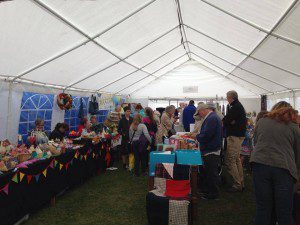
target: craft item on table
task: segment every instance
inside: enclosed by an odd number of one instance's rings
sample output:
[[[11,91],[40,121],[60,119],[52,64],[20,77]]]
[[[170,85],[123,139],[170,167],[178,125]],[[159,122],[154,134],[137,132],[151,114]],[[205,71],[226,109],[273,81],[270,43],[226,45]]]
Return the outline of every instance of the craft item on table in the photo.
[[[75,138],[73,137],[79,137],[80,135],[80,133],[73,130],[73,132],[72,130],[69,134],[69,137]]]
[[[3,155],[10,151],[11,151],[12,147],[11,143],[6,139],[6,140],[1,141],[0,148],[0,154],[4,154]]]
[[[7,170],[8,172],[8,169],[5,164],[4,161],[0,161],[0,171],[6,172]]]
[[[14,168],[15,168],[18,163],[18,158],[16,157],[12,157],[6,156],[2,158],[2,160],[4,163],[7,169],[10,170]]]
[[[157,144],[157,151],[163,151],[163,148],[164,144]]]
[[[175,151],[176,150],[176,146],[174,145],[163,145],[163,151]]]
[[[58,105],[60,109],[64,110],[68,110],[72,108],[72,106],[73,100],[71,95],[69,94],[63,93],[61,93],[57,95],[57,105]]]

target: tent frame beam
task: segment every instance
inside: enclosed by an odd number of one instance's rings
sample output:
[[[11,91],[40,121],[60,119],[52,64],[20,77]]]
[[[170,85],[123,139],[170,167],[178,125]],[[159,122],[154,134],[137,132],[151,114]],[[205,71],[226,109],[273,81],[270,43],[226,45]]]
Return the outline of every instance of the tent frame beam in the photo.
[[[220,76],[231,81],[232,82],[233,82],[239,86],[241,86],[243,88],[256,95],[260,95],[259,94],[251,90],[228,77],[227,77],[215,70],[209,67],[202,64],[203,63],[198,62],[198,60],[194,60],[196,61],[202,65],[204,67],[209,69],[210,70],[211,70],[216,73]],[[179,67],[185,63],[187,62],[185,62],[183,63],[169,71],[164,74],[158,78],[137,89],[133,91],[128,95],[130,95],[142,89],[150,84],[156,80],[166,75],[167,74],[171,71],[178,68]],[[196,55],[195,54],[191,52],[191,54],[192,54]]]
[[[241,66],[248,58],[250,56],[254,54],[259,48],[269,37],[272,32],[277,28],[290,12],[294,7],[298,1],[299,0],[294,0],[292,3],[284,13],[275,24],[272,28],[265,36],[252,50],[235,68],[230,72],[227,76],[231,74],[232,76],[232,73],[236,68]]]
[[[181,58],[187,55],[187,53],[186,53],[182,55],[173,60],[165,65],[161,67],[152,73],[153,74],[154,74],[163,69],[169,65],[175,62]],[[118,94],[124,90],[125,90],[130,87],[136,84],[149,77],[151,75],[148,75],[131,84],[120,90],[115,93],[116,94]],[[161,76],[157,77],[155,78],[157,79],[161,77]]]
[[[293,72],[283,68],[277,66],[260,59],[259,59],[244,52],[238,49],[223,42],[204,33],[190,26],[185,24],[184,26],[188,27],[190,29],[195,32],[200,34],[222,45],[228,47],[228,48],[237,52],[241,54],[242,55],[246,56],[246,58],[250,58],[254,60],[258,61],[269,66],[280,70],[284,72],[288,73],[297,77],[300,77],[300,74]]]
[[[201,0],[201,1],[214,8],[236,19],[258,30],[267,34],[270,32],[270,31],[256,24],[245,19],[230,12],[226,10],[225,10],[218,6],[206,0]],[[286,37],[279,35],[275,33],[273,33],[274,31],[268,35],[273,36],[279,39],[286,41],[295,45],[300,46],[300,43],[296,41]]]
[[[186,61],[173,68],[169,70],[165,73],[154,80],[151,81],[141,87],[140,87],[136,89],[130,93],[128,94],[130,95],[140,90],[149,85],[155,81],[159,79],[169,73],[169,72],[178,68],[190,60],[193,60],[191,59],[190,59]]]
[[[117,61],[91,74],[90,74],[79,80],[70,84],[71,85],[66,86],[65,90],[66,90],[71,87],[90,78],[98,74],[99,73],[104,71],[117,64],[121,62],[121,60]],[[158,40],[162,38],[178,28],[178,26],[176,26],[174,27],[158,37],[148,43],[132,53],[124,58],[124,59],[128,59],[130,57],[134,55],[140,51],[144,49],[148,46],[154,43]]]
[[[219,69],[223,71],[228,74],[226,76],[222,75],[224,77],[228,77],[228,75],[232,72],[227,71],[211,62],[209,60],[205,59],[197,54],[192,52],[193,56],[194,55],[200,59],[206,62]],[[261,89],[268,92],[268,93],[272,93],[273,92],[269,90],[258,85],[244,79],[236,75],[232,74],[230,75],[233,76],[241,80],[245,81],[245,82],[257,87],[260,89]]]
[[[149,65],[163,57],[173,51],[183,45],[181,44],[180,44],[176,46],[166,52],[153,60],[141,67],[143,69]],[[101,91],[102,89],[107,87],[127,77],[137,72],[139,70],[136,70],[132,72],[113,81],[103,86],[96,91]],[[153,76],[153,73],[152,74]]]
[[[181,10],[180,0],[174,0],[177,7],[177,15],[179,24],[179,28],[181,37],[181,42],[184,49],[188,55],[189,59],[191,59],[191,55],[189,54],[190,50],[188,43],[187,37],[185,29],[186,28],[182,25],[184,24],[183,22]],[[185,45],[186,42],[186,47]]]
[[[88,39],[76,45],[69,49],[62,52],[57,55],[46,60],[26,70],[18,75],[12,79],[14,81],[19,78],[51,62],[67,54],[68,53],[73,51],[82,46],[86,44],[91,41]],[[92,39],[98,38],[100,36],[104,34],[123,22],[125,21],[145,8],[153,3],[158,0],[152,0],[131,13],[125,17],[121,20],[115,23],[99,33],[93,36]]]
[[[235,64],[234,64],[223,58],[218,56],[211,52],[191,42],[190,43],[189,41],[190,45],[195,46],[195,47],[200,49],[200,50],[204,51],[217,58],[235,67],[231,73],[238,68],[239,69],[247,72],[253,75],[261,78],[267,81],[282,87],[288,90],[292,90],[291,91],[293,90],[277,82],[271,80],[265,77],[253,72],[243,68]]]
[[[120,62],[123,62],[143,72],[148,73],[148,72],[142,70],[138,67],[130,63],[123,58],[112,52],[112,51],[105,47],[101,44],[96,41],[91,37],[79,28],[62,16],[46,4],[40,0],[31,0],[31,1],[39,6],[44,10],[48,12],[56,18],[60,20],[85,37],[102,49],[106,51],[112,55],[120,60]]]

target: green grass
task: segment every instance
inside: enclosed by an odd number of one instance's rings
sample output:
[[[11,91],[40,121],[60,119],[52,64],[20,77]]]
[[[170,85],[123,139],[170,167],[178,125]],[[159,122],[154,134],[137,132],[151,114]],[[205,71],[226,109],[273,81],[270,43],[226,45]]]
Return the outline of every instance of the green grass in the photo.
[[[38,213],[31,215],[29,220],[24,224],[29,225],[68,225],[80,224],[111,225],[147,225],[145,198],[147,191],[147,179],[143,177],[138,178],[134,177],[129,173],[119,169],[118,171],[108,172],[103,175],[95,177],[91,179],[81,186],[58,198],[56,206],[42,209]],[[211,201],[199,200],[199,219],[195,224],[204,225],[246,225],[250,223],[254,214],[254,200],[249,176],[247,179],[247,188],[245,192],[237,194],[228,194],[222,191],[221,199],[218,201]]]

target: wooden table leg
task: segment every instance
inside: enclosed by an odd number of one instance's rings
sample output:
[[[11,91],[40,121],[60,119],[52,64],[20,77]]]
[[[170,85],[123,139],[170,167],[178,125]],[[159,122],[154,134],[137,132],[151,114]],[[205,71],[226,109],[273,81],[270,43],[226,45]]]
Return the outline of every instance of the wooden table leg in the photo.
[[[52,207],[55,206],[56,202],[56,196],[55,196],[51,198],[50,203],[50,204]]]
[[[152,191],[154,188],[154,176],[149,176],[148,183],[148,191]]]
[[[193,220],[197,220],[198,214],[198,196],[197,192],[198,188],[197,189],[198,170],[198,166],[192,166],[191,171],[191,185],[192,203],[192,216]]]

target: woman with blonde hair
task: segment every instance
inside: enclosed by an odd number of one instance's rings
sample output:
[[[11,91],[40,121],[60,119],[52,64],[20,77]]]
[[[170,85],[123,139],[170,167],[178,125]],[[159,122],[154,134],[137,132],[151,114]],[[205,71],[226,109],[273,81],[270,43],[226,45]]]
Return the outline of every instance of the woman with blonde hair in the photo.
[[[294,225],[292,216],[293,204],[294,185],[298,179],[298,174],[300,174],[300,129],[296,123],[297,115],[297,111],[292,108],[287,102],[279,102],[273,107],[271,111],[258,121],[254,133],[254,149],[251,155],[250,161],[252,164],[254,185],[256,201],[256,210],[255,225],[270,224],[272,219],[272,212],[274,208],[277,216],[277,221],[279,225]]]
[[[140,174],[139,168],[141,164],[141,170],[143,175],[146,175],[147,160],[147,156],[148,154],[147,149],[151,142],[152,141],[147,128],[145,124],[142,123],[142,117],[140,114],[136,114],[133,119],[133,121],[130,127],[129,136],[131,141],[130,141],[132,146],[135,160],[134,166],[134,170],[135,176],[139,176]]]
[[[169,137],[174,134],[174,126],[175,118],[174,120],[175,107],[171,106],[167,106],[165,110],[162,115],[161,120],[162,130],[164,138],[165,137]]]

